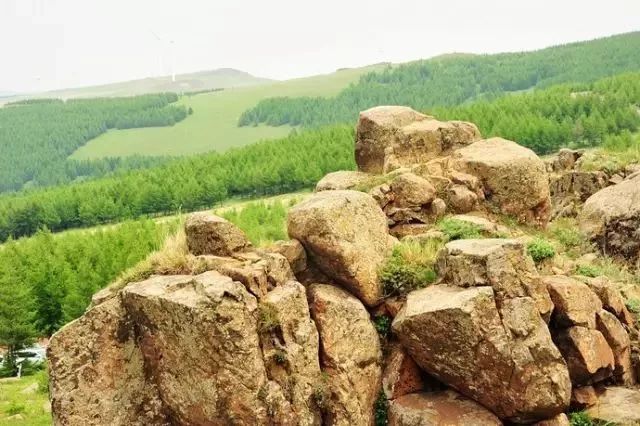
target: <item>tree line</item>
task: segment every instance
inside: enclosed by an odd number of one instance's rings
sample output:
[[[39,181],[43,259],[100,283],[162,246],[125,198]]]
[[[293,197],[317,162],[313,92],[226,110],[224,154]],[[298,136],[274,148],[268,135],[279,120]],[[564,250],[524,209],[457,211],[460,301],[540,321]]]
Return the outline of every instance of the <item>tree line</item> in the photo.
[[[158,126],[170,126],[184,119],[189,113],[183,106],[171,105],[179,99],[175,93],[164,93],[122,98],[103,98],[62,100],[56,99],[35,99],[10,103],[0,109],[0,148],[3,154],[0,158],[0,192],[15,191],[26,187],[43,186],[67,183],[80,177],[99,176],[119,170],[130,170],[134,168],[159,164],[164,159],[144,159],[79,161],[69,160],[68,156],[92,139],[111,129]]]
[[[589,82],[624,72],[640,70],[640,32],[549,48],[531,52],[488,55],[454,54],[406,64],[367,74],[333,98],[313,97],[291,98],[287,97],[267,98],[243,113],[239,120],[240,127],[264,123],[274,126],[287,124],[297,126],[313,127],[355,121],[359,111],[378,105],[407,105],[419,110],[455,106],[474,100],[491,100],[505,93],[544,88],[562,83]]]
[[[146,215],[165,214],[206,208],[230,197],[239,196],[251,197],[288,192],[311,187],[327,172],[354,168],[353,147],[353,126],[341,125],[318,130],[296,132],[278,140],[262,142],[222,153],[214,153],[173,160],[161,166],[124,173],[99,179],[47,188],[36,189],[0,196],[0,241],[31,235],[45,227],[54,232],[72,228],[92,226]]]
[[[7,347],[10,352],[29,344],[34,337],[49,336],[63,325],[83,314],[93,294],[115,279],[123,271],[135,265],[153,251],[159,248],[167,235],[175,230],[178,221],[165,222],[158,224],[150,220],[140,220],[102,229],[87,231],[76,231],[55,235],[44,229],[31,238],[10,241],[0,246],[0,345]],[[15,369],[15,365],[11,366],[4,365],[5,369]],[[16,373],[4,371],[10,375]]]

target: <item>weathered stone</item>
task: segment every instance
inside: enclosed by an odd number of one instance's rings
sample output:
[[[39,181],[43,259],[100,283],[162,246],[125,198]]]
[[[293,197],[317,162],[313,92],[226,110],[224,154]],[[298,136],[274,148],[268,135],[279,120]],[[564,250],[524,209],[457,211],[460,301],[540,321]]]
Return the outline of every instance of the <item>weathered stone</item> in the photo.
[[[400,224],[393,226],[390,230],[390,234],[397,238],[402,239],[411,236],[417,236],[422,235],[428,233],[433,229],[433,225],[429,224],[419,223],[411,223],[409,224]]]
[[[572,389],[571,406],[572,409],[578,411],[594,406],[598,403],[598,396],[593,386],[584,386],[580,387],[575,387]]]
[[[602,189],[587,199],[579,216],[580,229],[597,243],[602,251],[607,254],[622,257],[633,263],[638,261],[640,254],[640,174],[637,177],[625,180],[619,184]]]
[[[115,297],[91,309],[80,318],[68,324],[53,336],[48,347],[48,354],[53,420],[55,424],[75,426],[83,426],[92,424],[127,425],[141,426],[151,424],[167,424],[168,419],[163,409],[156,385],[146,377],[142,351],[135,345],[135,336],[125,317],[125,313],[119,297]]]
[[[561,413],[550,419],[535,423],[535,426],[571,426],[570,422],[566,414],[562,413]]]
[[[457,213],[467,213],[476,209],[478,204],[478,198],[476,194],[465,187],[461,185],[451,185],[447,190],[445,197],[446,197],[447,203],[452,210]]]
[[[622,325],[614,315],[607,311],[602,310],[597,313],[597,328],[603,335],[610,347],[613,353],[615,368],[614,373],[622,384],[631,385],[635,384],[635,375],[632,370],[631,359],[631,342],[628,334]]]
[[[355,152],[356,162],[360,171],[374,173],[385,173],[403,166],[410,166],[421,163],[445,154],[452,150],[480,139],[480,134],[476,126],[470,123],[458,122],[441,122],[433,118],[417,112],[407,107],[395,106],[380,106],[361,112],[357,128]]]
[[[445,201],[440,198],[435,198],[431,204],[431,212],[434,217],[438,218],[442,217],[446,213],[447,207]]]
[[[273,315],[274,324],[262,324],[261,338],[263,355],[269,377],[280,385],[296,417],[296,423],[302,425],[321,425],[320,409],[313,402],[313,396],[321,381],[319,361],[319,338],[315,323],[311,320],[305,289],[299,282],[289,281],[284,285],[269,292],[261,303],[261,309],[268,311],[262,315]]]
[[[370,174],[357,171],[336,171],[338,172],[333,172],[326,175],[316,184],[316,192],[331,190],[345,190],[352,189],[372,178]]]
[[[262,357],[257,327],[257,301],[242,285],[216,272],[208,272],[198,276],[155,277],[143,282],[131,284],[122,291],[123,303],[135,327],[138,344],[144,356],[145,371],[158,388],[165,410],[171,414],[171,422],[179,424],[205,424],[209,422],[230,423],[263,423],[268,421],[271,412],[265,402],[268,397],[278,397],[266,392],[268,379]],[[282,417],[290,417],[292,410],[283,403],[278,406]]]
[[[599,331],[580,326],[575,326],[561,331],[556,335],[554,340],[561,352],[567,363],[573,385],[583,385],[597,383],[612,376],[614,368],[614,356],[612,351],[603,335]]]
[[[294,274],[298,274],[307,268],[307,260],[306,253],[303,246],[298,240],[293,239],[286,241],[278,241],[268,248],[269,250],[282,255],[287,259]]]
[[[603,391],[599,393],[599,403],[586,411],[594,419],[613,424],[627,426],[631,426],[640,424],[640,390],[620,387],[606,387]]]
[[[437,270],[444,281],[461,287],[478,286],[491,286],[495,293],[496,299],[500,302],[507,298],[530,296],[536,301],[539,312],[545,320],[549,318],[553,305],[545,287],[537,275],[535,267],[522,242],[509,239],[471,239],[448,242],[438,255]]]
[[[247,248],[251,245],[242,231],[230,222],[220,217],[206,213],[195,213],[189,216],[185,224],[185,229],[188,247],[190,252],[195,255],[204,255],[231,256],[236,252],[241,251]]]
[[[382,297],[382,290],[378,280],[378,270],[392,250],[393,240],[389,235],[385,216],[376,203],[369,195],[354,191],[325,191],[312,195],[309,199],[289,210],[288,231],[290,236],[299,240],[305,247],[308,254],[321,271],[354,293],[366,304],[370,306],[375,305]]]
[[[477,142],[456,151],[453,156],[456,160],[454,168],[477,177],[483,184],[483,189],[486,201],[492,206],[503,213],[512,215],[524,222],[544,225],[548,221],[551,211],[548,178],[544,163],[534,152],[513,142],[499,138],[492,138]]]
[[[506,227],[498,224],[484,217],[478,216],[457,214],[449,217],[454,220],[463,222],[468,223],[476,227],[486,236],[492,236],[509,234],[510,230]]]
[[[635,322],[635,319],[626,306],[624,298],[616,286],[605,277],[590,278],[588,277],[582,277],[582,279],[589,287],[600,299],[604,309],[612,313],[624,324],[630,327],[634,326]]]
[[[408,293],[406,305],[395,318],[392,327],[405,348],[420,367],[441,381],[492,410],[502,418],[517,422],[527,422],[549,418],[563,411],[568,406],[571,388],[567,368],[559,352],[554,345],[546,325],[539,315],[534,300],[528,297],[504,299],[501,309],[497,308],[491,287],[463,288],[439,285]]]
[[[553,200],[557,203],[569,199],[581,202],[586,201],[589,197],[607,186],[607,175],[600,171],[589,172],[585,171],[577,171],[573,170],[552,177],[550,180],[550,193]]]
[[[472,400],[466,398],[452,390],[424,393],[416,393],[403,396],[391,402],[388,411],[389,426],[421,426],[452,425],[501,426],[502,422],[492,413]]]
[[[309,289],[309,301],[312,315],[319,331],[321,344],[320,353],[322,370],[328,377],[327,384],[330,395],[326,398],[327,404],[324,422],[330,425],[368,425],[373,423],[373,407],[379,391],[381,382],[381,349],[378,335],[367,311],[360,301],[343,290],[329,285],[312,285]]]
[[[592,290],[585,284],[577,280],[564,276],[547,276],[542,279],[548,290],[555,307],[553,317],[554,322],[558,327],[565,328],[573,326],[583,326],[588,328],[595,329],[596,323],[596,313],[602,309],[602,304],[600,300]]]
[[[436,191],[432,184],[427,180],[412,173],[404,173],[394,178],[390,184],[391,190],[394,194],[393,201],[393,205],[400,208],[405,207],[423,206],[429,204],[434,200]]]
[[[385,365],[382,376],[382,387],[387,399],[395,399],[404,395],[420,391],[424,389],[424,382],[421,371],[417,365],[400,344],[393,342],[388,350],[388,354],[385,359]]]

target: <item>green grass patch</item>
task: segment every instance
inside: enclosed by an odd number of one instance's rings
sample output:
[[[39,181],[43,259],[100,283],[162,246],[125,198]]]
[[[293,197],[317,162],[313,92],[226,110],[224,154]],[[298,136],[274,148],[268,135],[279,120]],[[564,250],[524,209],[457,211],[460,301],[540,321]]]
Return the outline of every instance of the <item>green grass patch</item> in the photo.
[[[32,426],[37,426],[52,425],[52,420],[49,409],[48,396],[48,391],[44,392],[40,391],[40,375],[26,376],[20,379],[13,378],[0,380],[0,425]],[[7,420],[7,418],[18,414],[22,418],[15,418],[11,420]]]
[[[402,242],[395,246],[391,256],[380,270],[379,275],[380,280],[385,296],[401,295],[426,286],[436,281],[437,275],[434,269],[434,265],[437,254],[444,243],[438,240],[429,240],[425,242],[418,242],[412,241]]]
[[[548,241],[541,238],[537,238],[527,244],[527,250],[528,254],[532,257],[535,263],[538,263],[555,256],[556,252],[554,246]]]
[[[445,218],[438,223],[437,228],[447,236],[450,241],[461,239],[468,239],[483,238],[482,229],[477,225],[468,222],[450,218]]]

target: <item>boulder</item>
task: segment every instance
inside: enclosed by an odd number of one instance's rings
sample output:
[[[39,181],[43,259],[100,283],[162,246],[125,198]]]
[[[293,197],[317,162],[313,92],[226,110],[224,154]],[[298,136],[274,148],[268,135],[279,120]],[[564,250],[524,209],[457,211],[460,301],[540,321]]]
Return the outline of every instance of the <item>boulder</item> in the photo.
[[[429,204],[434,200],[436,191],[432,184],[427,180],[412,173],[402,173],[391,181],[390,188],[394,195],[393,200],[393,205],[398,208],[421,206]]]
[[[476,194],[464,186],[460,185],[452,185],[447,189],[445,197],[450,208],[457,213],[467,213],[476,209],[478,205],[478,198]]]
[[[571,409],[573,410],[580,411],[593,406],[598,403],[598,396],[596,391],[593,386],[583,386],[579,387],[574,387],[572,391],[571,402]]]
[[[627,259],[632,263],[637,262],[640,256],[640,174],[613,186],[602,189],[587,199],[579,216],[580,229],[587,234],[592,240],[596,242],[602,251],[607,254]]]
[[[483,183],[483,190],[486,202],[491,206],[502,213],[514,216],[523,222],[543,225],[547,223],[551,212],[548,177],[544,163],[534,152],[511,141],[499,138],[492,138],[477,142],[456,151],[453,155],[455,169],[477,177]]]
[[[631,343],[630,338],[624,327],[614,315],[607,311],[602,310],[597,313],[596,321],[598,331],[600,331],[609,345],[613,353],[615,369],[613,375],[617,376],[621,384],[631,385],[635,384],[635,375],[632,370],[631,355]]]
[[[376,329],[366,309],[360,301],[342,289],[329,285],[318,284],[310,286],[308,295],[312,315],[319,331],[321,344],[320,353],[322,370],[327,376],[328,394],[322,399],[326,401],[324,422],[330,425],[368,425],[373,423],[373,407],[380,388],[382,371],[381,367],[382,357],[380,342]]]
[[[378,106],[360,113],[356,134],[355,155],[359,171],[374,173],[385,173],[403,166],[408,167],[416,164],[423,163],[440,156],[445,155],[455,149],[480,139],[480,134],[476,126],[470,123],[460,122],[442,122],[406,107],[398,106]]]
[[[400,344],[393,342],[388,349],[388,354],[385,358],[385,365],[382,376],[382,388],[387,399],[395,399],[404,395],[420,391],[425,388],[425,384],[421,370]]]
[[[128,323],[119,297],[114,297],[89,310],[80,318],[66,325],[52,337],[48,349],[52,411],[54,424],[77,426],[92,424],[129,425],[142,426],[150,424],[166,424],[169,420],[162,406],[157,387],[145,373],[143,352],[135,345],[136,337]]]
[[[284,285],[269,292],[260,305],[262,315],[270,316],[269,322],[261,322],[261,345],[268,376],[283,389],[299,424],[310,425],[321,425],[321,419],[319,407],[312,403],[314,393],[322,381],[319,362],[319,337],[315,324],[311,319],[305,289],[299,282],[289,281]]]
[[[268,248],[271,251],[283,255],[287,260],[294,274],[297,274],[303,271],[307,268],[307,257],[303,245],[297,240],[293,239],[286,241],[278,241]]]
[[[535,426],[571,426],[571,424],[566,414],[562,413],[561,413],[550,419],[535,423]]]
[[[366,194],[354,191],[324,191],[313,195],[290,210],[288,218],[288,234],[303,244],[308,254],[321,271],[356,295],[368,306],[376,305],[382,296],[382,291],[378,278],[378,269],[392,252],[393,238],[388,234],[387,219],[373,198]]]
[[[553,308],[553,304],[545,287],[538,276],[533,261],[527,253],[524,244],[518,240],[506,239],[470,239],[448,242],[438,255],[437,268],[439,274],[445,282],[461,287],[478,286],[491,286],[498,301],[514,297],[531,297],[536,301],[538,309],[544,319],[548,319]]]
[[[614,355],[608,343],[601,332],[581,326],[575,326],[558,332],[554,339],[556,344],[566,361],[573,385],[583,385],[597,383],[612,376],[614,368]]]
[[[230,256],[249,247],[251,245],[243,232],[234,225],[225,219],[208,213],[194,213],[188,217],[185,224],[185,228],[187,243],[189,250],[193,255],[205,255]]]
[[[629,327],[633,327],[635,324],[635,319],[626,306],[625,300],[620,291],[614,283],[610,282],[605,276],[595,278],[583,277],[581,278],[600,299],[604,309],[612,313],[624,324]]]
[[[569,404],[571,388],[566,364],[551,339],[548,329],[539,314],[534,300],[528,297],[518,297],[504,300],[500,309],[496,304],[492,288],[487,286],[463,288],[446,285],[437,285],[409,293],[405,306],[391,324],[395,334],[419,366],[439,380],[490,409],[500,417],[518,423],[542,420],[563,412]]]
[[[336,171],[338,172],[333,172],[326,175],[316,184],[316,192],[331,190],[343,190],[352,189],[372,178],[370,174],[357,171]]]
[[[450,217],[451,219],[471,224],[472,225],[477,228],[486,236],[506,235],[510,233],[509,228],[498,224],[484,217],[478,216],[458,214]]]
[[[629,426],[640,424],[640,390],[620,387],[605,387],[599,394],[599,399],[598,404],[587,410],[587,413],[594,419],[610,424]]]
[[[586,284],[566,276],[557,275],[543,277],[543,282],[548,290],[555,307],[553,317],[554,322],[557,327],[566,328],[573,326],[583,326],[588,328],[595,329],[596,323],[596,313],[602,309],[602,305],[601,301],[591,289]]]
[[[445,426],[463,425],[486,426],[501,426],[502,422],[492,413],[482,406],[452,390],[427,393],[415,393],[403,396],[391,402],[388,411],[388,426],[431,426],[440,425]]]
[[[179,424],[205,424],[215,421],[222,423],[266,423],[272,413],[267,404],[270,399],[280,400],[278,418],[291,418],[292,413],[278,386],[269,386],[267,374],[263,360],[257,326],[258,306],[256,299],[239,283],[216,272],[208,272],[198,276],[155,277],[145,281],[128,285],[122,292],[123,302],[130,319],[135,325],[136,337],[143,355],[146,376],[155,383],[161,396],[165,412],[171,413],[171,422]]]

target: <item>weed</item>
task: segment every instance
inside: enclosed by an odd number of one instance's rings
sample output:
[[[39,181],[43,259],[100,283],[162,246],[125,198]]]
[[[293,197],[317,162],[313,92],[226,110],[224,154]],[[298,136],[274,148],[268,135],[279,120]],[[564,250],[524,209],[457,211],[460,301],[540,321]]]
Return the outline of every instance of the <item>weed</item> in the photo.
[[[263,303],[259,305],[259,319],[258,324],[260,332],[270,332],[274,330],[279,327],[280,323],[277,310],[275,306],[269,303]]]
[[[374,412],[375,426],[386,426],[388,423],[388,402],[385,394],[383,390],[381,390],[376,401],[374,405]]]
[[[630,299],[626,301],[626,305],[629,311],[636,314],[640,314],[640,299]]]
[[[10,403],[10,404],[6,410],[7,416],[11,416],[25,412],[26,407],[22,404],[19,404],[14,402]]]
[[[416,289],[422,288],[436,280],[437,276],[433,268],[435,254],[431,257],[425,259],[424,246],[419,243],[413,242],[408,243],[402,243],[394,248],[392,255],[381,269],[379,273],[380,281],[383,287],[384,294],[388,296],[405,294]]]
[[[376,315],[373,321],[376,329],[381,339],[385,340],[388,336],[390,331],[392,321],[390,317],[385,315]]]
[[[595,265],[590,265],[578,265],[576,269],[576,274],[588,277],[596,278],[594,277],[602,276],[602,269]]]
[[[282,365],[286,364],[287,360],[287,357],[285,352],[281,350],[277,350],[273,357],[274,362],[278,365]]]
[[[527,250],[528,254],[532,257],[535,263],[538,263],[546,259],[551,258],[556,254],[555,248],[553,246],[550,242],[544,239],[540,238],[536,238],[527,245]]]
[[[439,222],[437,228],[447,236],[449,240],[483,238],[482,229],[477,225],[468,222],[450,218],[446,218]]]

